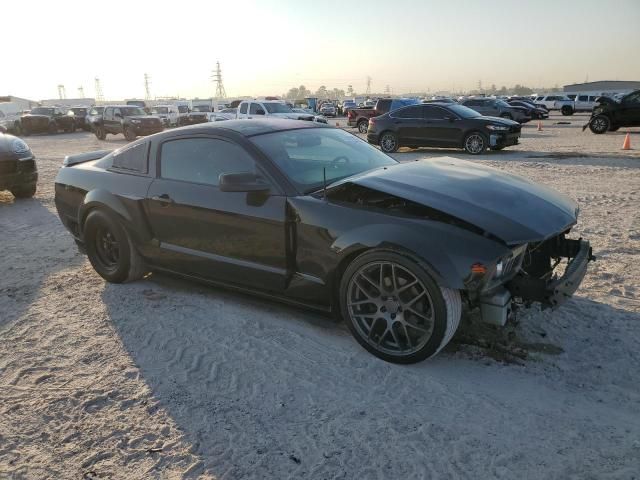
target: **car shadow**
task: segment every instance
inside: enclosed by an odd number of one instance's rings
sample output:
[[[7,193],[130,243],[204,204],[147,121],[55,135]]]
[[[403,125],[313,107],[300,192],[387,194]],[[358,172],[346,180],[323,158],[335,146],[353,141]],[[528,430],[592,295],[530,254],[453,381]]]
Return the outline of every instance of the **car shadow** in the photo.
[[[41,286],[52,273],[80,264],[83,259],[71,237],[62,225],[57,215],[43,205],[42,201],[37,197],[29,199],[16,199],[8,192],[0,192],[0,243],[2,250],[0,268],[0,328],[8,325],[20,318],[38,296]]]
[[[581,298],[569,301],[558,314],[535,312],[522,324],[536,335],[539,324],[550,323],[543,343],[558,344],[565,353],[548,357],[542,351],[527,370],[492,362],[488,356],[446,352],[429,361],[410,366],[392,365],[372,357],[353,340],[345,327],[318,315],[276,303],[164,276],[154,276],[129,285],[105,285],[102,297],[112,323],[157,401],[174,420],[203,462],[202,472],[221,478],[325,478],[340,474],[345,478],[370,478],[384,466],[388,478],[400,478],[402,473],[419,467],[425,459],[397,456],[399,450],[419,451],[427,442],[432,449],[445,448],[450,439],[435,432],[453,429],[451,411],[455,412],[455,425],[472,425],[478,417],[484,418],[481,429],[468,430],[460,448],[510,450],[511,434],[549,438],[548,443],[534,442],[527,455],[540,462],[555,448],[570,449],[565,458],[580,458],[578,445],[570,441],[570,433],[553,427],[560,417],[590,418],[594,411],[585,411],[581,404],[609,389],[632,388],[632,377],[640,363],[633,335],[624,330],[640,324],[640,315]],[[554,405],[563,401],[555,386],[564,383],[588,385],[572,412],[556,411]],[[533,396],[547,399],[536,407],[546,411],[534,422],[529,422],[530,412],[527,406]],[[432,470],[445,472],[447,460],[430,459]],[[488,440],[486,431],[506,433]],[[497,401],[503,414],[496,416],[492,409]],[[477,398],[489,398],[488,403],[478,403]],[[421,425],[431,425],[427,436]],[[620,401],[629,400],[625,389]]]

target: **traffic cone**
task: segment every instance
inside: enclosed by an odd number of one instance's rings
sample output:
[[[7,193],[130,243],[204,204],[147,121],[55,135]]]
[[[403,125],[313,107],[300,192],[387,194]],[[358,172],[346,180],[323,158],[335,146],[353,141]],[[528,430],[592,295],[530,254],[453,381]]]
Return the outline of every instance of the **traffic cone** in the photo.
[[[542,123],[539,119],[537,126],[537,131],[543,131],[542,124]]]
[[[628,133],[627,133],[624,140],[622,148],[624,150],[631,150],[630,134]]]

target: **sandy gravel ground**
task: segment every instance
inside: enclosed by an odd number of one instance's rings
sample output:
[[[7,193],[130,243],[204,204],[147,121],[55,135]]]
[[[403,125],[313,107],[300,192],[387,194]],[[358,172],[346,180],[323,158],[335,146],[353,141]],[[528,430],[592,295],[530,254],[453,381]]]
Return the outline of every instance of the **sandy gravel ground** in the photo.
[[[85,133],[29,137],[28,142],[36,153],[41,175],[37,197],[16,202],[8,192],[0,196],[0,478],[19,479],[236,479],[241,478],[310,479],[639,479],[640,467],[640,130],[631,130],[633,151],[620,151],[625,131],[599,136],[579,131],[585,116],[545,120],[543,132],[526,125],[521,146],[472,159],[546,184],[579,200],[582,214],[575,233],[591,240],[597,257],[578,295],[556,312],[527,311],[504,334],[479,327],[476,314],[470,312],[454,343],[434,360],[411,366],[388,365],[365,352],[350,336],[344,326],[314,314],[160,275],[128,285],[107,285],[90,267],[56,217],[52,181],[64,155],[124,144],[121,135],[102,142]],[[397,159],[408,160],[445,154],[470,159],[459,151],[421,150],[397,153]]]

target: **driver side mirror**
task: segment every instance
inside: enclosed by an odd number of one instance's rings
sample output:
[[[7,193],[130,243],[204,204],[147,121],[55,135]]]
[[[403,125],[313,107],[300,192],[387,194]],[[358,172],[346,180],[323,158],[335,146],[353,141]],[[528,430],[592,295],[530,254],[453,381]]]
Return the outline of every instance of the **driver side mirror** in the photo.
[[[245,172],[243,173],[234,173],[220,174],[219,179],[219,185],[220,191],[227,192],[267,192],[270,190],[270,186],[258,175],[254,173]]]

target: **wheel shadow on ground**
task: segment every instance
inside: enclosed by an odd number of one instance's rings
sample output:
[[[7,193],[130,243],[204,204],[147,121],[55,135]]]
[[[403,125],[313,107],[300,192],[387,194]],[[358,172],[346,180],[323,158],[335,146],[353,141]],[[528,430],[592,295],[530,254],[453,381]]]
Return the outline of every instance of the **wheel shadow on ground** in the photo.
[[[491,440],[491,448],[510,452],[512,437],[520,435],[549,438],[548,442],[536,442],[527,455],[542,462],[555,448],[578,449],[567,432],[559,431],[548,437],[558,414],[550,406],[543,423],[527,423],[529,396],[555,395],[553,388],[562,383],[587,385],[578,405],[567,415],[583,416],[582,402],[595,401],[603,391],[617,389],[622,402],[631,399],[627,389],[634,389],[633,374],[640,366],[636,345],[640,315],[581,298],[572,300],[555,313],[535,312],[521,321],[524,341],[540,334],[540,325],[545,324],[545,343],[557,344],[564,352],[549,358],[543,352],[529,363],[530,369],[495,362],[468,350],[442,354],[434,359],[412,366],[393,365],[380,361],[363,350],[343,326],[317,315],[276,303],[164,276],[125,285],[106,285],[102,297],[112,323],[155,398],[179,426],[204,462],[202,472],[234,478],[256,477],[289,478],[320,478],[341,472],[348,478],[374,477],[383,464],[390,479],[417,468],[422,460],[395,455],[404,449],[445,446],[456,425],[473,425],[478,416],[484,419],[478,430],[464,433],[469,449],[487,449],[485,428],[498,432],[515,429]],[[424,436],[411,427],[426,421],[444,433]],[[484,466],[474,463],[472,454],[461,461],[463,466],[482,473]],[[580,464],[579,457],[568,452],[566,458],[585,473],[591,467]],[[432,471],[446,473],[448,459],[431,463]],[[494,398],[486,405],[473,400],[474,408],[468,408],[469,399]],[[491,413],[495,400],[501,404],[502,415]],[[388,436],[394,437],[394,448],[388,448]],[[367,470],[375,457],[378,467]]]
[[[58,217],[43,205],[41,199],[37,197],[29,199],[14,199],[9,192],[0,192],[0,244],[2,248],[2,254],[0,285],[0,327],[5,327],[22,316],[39,294],[41,286],[51,274],[82,263],[83,259],[71,237],[62,225]]]

